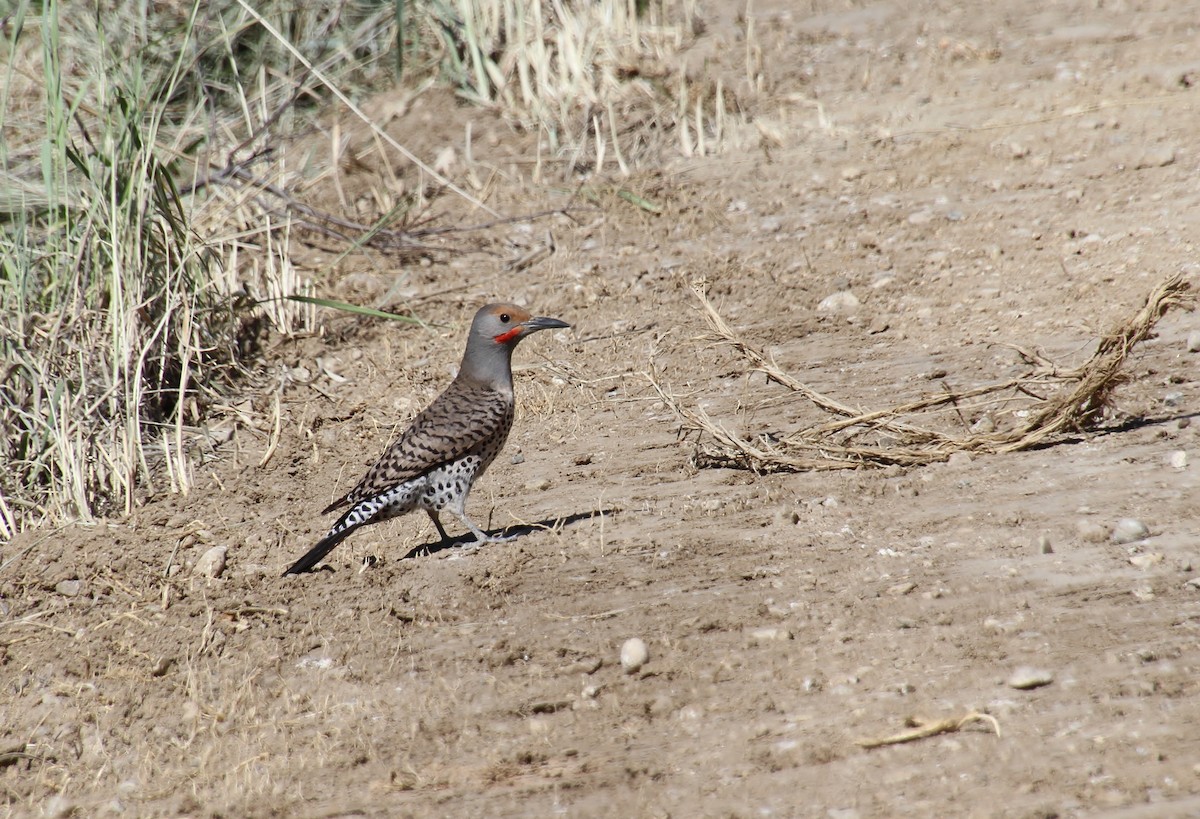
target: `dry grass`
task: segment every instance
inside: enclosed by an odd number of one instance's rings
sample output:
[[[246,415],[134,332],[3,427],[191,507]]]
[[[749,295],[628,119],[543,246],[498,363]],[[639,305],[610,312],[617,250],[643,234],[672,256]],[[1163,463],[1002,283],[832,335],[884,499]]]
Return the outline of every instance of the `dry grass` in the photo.
[[[681,55],[701,28],[695,0],[672,0],[640,5],[636,0],[597,0],[588,3],[546,2],[527,3],[516,0],[446,0],[430,5],[447,73],[458,79],[461,94],[476,104],[497,109],[516,125],[539,135],[537,179],[542,173],[541,159],[567,157],[567,172],[614,170],[626,175],[643,157],[659,153],[664,136],[675,140],[675,149],[687,156],[705,155],[719,147],[726,124],[726,91],[720,83],[690,79]]]
[[[693,288],[711,332],[711,341],[731,348],[754,371],[787,390],[790,396],[811,405],[830,420],[779,435],[761,435],[751,438],[739,434],[697,405],[687,405],[662,384],[660,375],[646,374],[656,392],[682,420],[684,431],[699,436],[694,458],[698,465],[743,468],[757,471],[854,469],[862,466],[917,465],[946,461],[955,452],[1002,453],[1028,449],[1094,426],[1101,418],[1114,390],[1126,380],[1123,365],[1136,346],[1150,336],[1156,323],[1170,309],[1188,304],[1190,285],[1178,274],[1166,278],[1148,295],[1144,304],[1114,331],[1100,339],[1094,354],[1081,367],[1064,369],[1038,355],[1018,349],[1030,367],[1017,377],[967,390],[951,390],[871,412],[853,408],[815,390],[783,371],[776,363],[733,331],[708,299],[702,282]],[[965,431],[930,425],[938,411],[950,407],[959,418],[999,408],[1018,421],[1007,429],[982,429],[975,425]]]
[[[430,251],[424,240],[448,229],[427,223],[433,198],[449,190],[486,212],[489,206],[413,154],[364,114],[352,97],[405,76],[419,93],[436,76],[454,83],[470,101],[501,110],[514,124],[540,133],[538,160],[553,158],[568,173],[612,167],[624,173],[666,135],[678,134],[683,153],[705,153],[718,141],[723,121],[723,91],[690,89],[685,71],[666,68],[698,29],[693,0],[655,3],[640,12],[634,0],[522,3],[507,0],[432,2],[415,14],[404,4],[328,0],[300,7],[280,3],[102,5],[93,13],[23,0],[0,23],[0,126],[0,407],[0,541],[37,522],[130,512],[139,492],[188,492],[194,454],[209,413],[241,371],[255,371],[264,335],[304,333],[316,323],[318,274],[296,262],[295,243],[304,235],[355,253],[370,251],[395,260]],[[373,151],[407,157],[416,179],[396,179],[379,188],[375,221],[320,210],[305,201],[306,192],[331,174],[335,188],[346,144],[336,125],[328,133],[329,171],[315,179],[299,168],[290,140],[312,136],[312,112],[327,102],[347,107],[366,123]]]

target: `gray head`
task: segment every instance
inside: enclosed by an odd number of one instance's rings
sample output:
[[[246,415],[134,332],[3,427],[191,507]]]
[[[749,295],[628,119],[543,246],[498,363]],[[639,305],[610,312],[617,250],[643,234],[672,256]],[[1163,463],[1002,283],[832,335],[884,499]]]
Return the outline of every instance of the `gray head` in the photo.
[[[459,376],[506,391],[511,391],[511,353],[522,339],[540,330],[570,327],[567,323],[554,318],[535,316],[522,307],[512,304],[487,304],[477,311],[471,326]]]

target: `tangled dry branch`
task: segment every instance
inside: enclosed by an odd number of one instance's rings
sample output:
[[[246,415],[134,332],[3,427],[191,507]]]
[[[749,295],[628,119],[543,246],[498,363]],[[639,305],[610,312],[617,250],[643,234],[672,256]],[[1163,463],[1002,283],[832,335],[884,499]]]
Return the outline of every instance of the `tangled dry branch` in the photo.
[[[773,360],[734,332],[713,306],[702,283],[692,286],[715,342],[729,347],[756,372],[764,373],[768,381],[784,387],[793,397],[809,403],[831,419],[784,434],[761,434],[750,438],[738,433],[695,404],[687,405],[652,373],[646,375],[654,389],[681,419],[685,433],[697,433],[696,465],[745,468],[761,472],[789,470],[826,470],[897,464],[907,466],[944,461],[954,452],[999,453],[1028,449],[1051,440],[1056,436],[1084,430],[1098,423],[1114,389],[1126,380],[1122,368],[1133,348],[1150,336],[1155,325],[1170,308],[1190,305],[1190,284],[1177,274],[1167,278],[1151,292],[1140,309],[1113,332],[1101,338],[1093,355],[1080,368],[1062,369],[1032,353],[1016,348],[1031,367],[1015,378],[966,390],[950,390],[879,410],[861,411],[819,392],[783,371]],[[1020,422],[1004,430],[973,427],[963,433],[934,429],[925,424],[932,412],[985,396],[1011,403],[1021,400]]]

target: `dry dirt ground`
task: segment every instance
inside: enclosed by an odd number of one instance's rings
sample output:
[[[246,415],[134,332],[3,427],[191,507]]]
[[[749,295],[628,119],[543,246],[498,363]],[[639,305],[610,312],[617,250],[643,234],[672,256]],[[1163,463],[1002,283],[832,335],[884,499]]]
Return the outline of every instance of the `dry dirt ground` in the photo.
[[[430,265],[360,264],[322,283],[324,295],[415,310],[444,324],[435,331],[323,313],[321,332],[271,347],[293,378],[218,417],[221,443],[198,453],[190,494],[148,496],[130,518],[28,532],[4,547],[0,589],[0,812],[10,815],[371,816],[1200,816],[1200,515],[1197,455],[1195,314],[1172,312],[1136,354],[1104,428],[1033,451],[906,469],[767,475],[691,466],[692,447],[641,374],[653,364],[674,392],[751,433],[790,427],[776,388],[706,343],[689,282],[704,275],[724,316],[801,380],[866,408],[1005,377],[1018,362],[1007,341],[1074,364],[1167,273],[1194,274],[1200,222],[1200,60],[1196,10],[1181,2],[754,3],[754,35],[767,79],[751,124],[718,157],[675,159],[624,184],[664,206],[658,217],[614,197],[566,217],[492,229],[493,247],[514,258],[552,229],[558,253],[521,272],[505,272],[501,256],[436,256]],[[507,450],[476,488],[469,511],[494,527],[542,523],[508,545],[437,549],[429,522],[416,515],[357,533],[310,576],[278,577],[330,524],[316,512],[352,484],[406,421],[450,380],[473,308],[496,297],[518,299],[575,327],[530,339],[517,351],[519,416]],[[507,214],[564,205],[561,182],[530,180],[530,145],[483,113],[429,94],[389,128],[427,156],[457,141],[471,119],[490,203]],[[697,50],[734,80],[746,67],[736,5],[711,3]],[[907,718],[956,719],[974,711],[996,719],[914,742],[866,751],[856,741],[902,732]],[[646,641],[650,660],[634,674],[622,671],[620,645],[634,636]],[[1151,536],[1127,545],[1105,537],[1121,517],[1143,520]],[[214,545],[228,549],[224,574],[208,580],[195,564]],[[1050,684],[1018,691],[1008,681],[1024,665],[1051,675]],[[858,309],[820,312],[822,298],[849,289]],[[370,165],[347,169],[347,185],[372,185]],[[278,394],[280,435],[270,451]]]

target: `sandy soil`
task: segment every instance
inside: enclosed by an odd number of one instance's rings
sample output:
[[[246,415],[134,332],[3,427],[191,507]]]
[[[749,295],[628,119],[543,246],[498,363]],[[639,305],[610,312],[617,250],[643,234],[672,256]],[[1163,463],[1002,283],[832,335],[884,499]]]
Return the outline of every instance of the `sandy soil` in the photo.
[[[1198,454],[1196,315],[1173,312],[1135,356],[1107,427],[1040,450],[913,469],[770,475],[693,467],[676,419],[640,375],[653,362],[674,391],[753,430],[788,428],[772,389],[724,352],[694,341],[704,330],[688,283],[704,275],[729,322],[809,383],[850,403],[877,407],[940,389],[1002,379],[1017,363],[1007,341],[1077,364],[1096,335],[1135,310],[1155,282],[1180,269],[1194,276],[1200,221],[1197,19],[1187,3],[755,2],[752,12],[766,80],[749,125],[720,157],[675,159],[624,184],[665,207],[657,217],[615,198],[573,214],[484,232],[491,251],[403,267],[352,261],[324,289],[332,297],[412,309],[445,325],[436,331],[327,314],[320,333],[269,348],[293,377],[216,418],[209,446],[198,448],[191,493],[149,495],[131,518],[27,533],[3,547],[0,616],[0,814],[19,816],[884,816],[1200,816],[1200,470],[1172,453]],[[477,487],[469,510],[495,527],[542,523],[513,542],[472,553],[442,547],[423,516],[362,530],[331,555],[328,570],[282,580],[278,574],[330,524],[316,512],[352,484],[397,431],[450,380],[473,309],[492,298],[516,299],[575,328],[536,336],[517,351],[519,415],[508,448]],[[509,214],[564,205],[559,181],[530,182],[530,144],[484,114],[430,93],[389,127],[423,156],[460,141],[471,120],[490,204]],[[697,51],[736,88],[746,69],[737,3],[710,3]],[[976,711],[996,719],[911,743],[865,751],[856,741],[904,731],[906,718],[951,719]],[[549,231],[558,253],[518,273],[503,270]],[[645,640],[651,657],[635,674],[621,669],[620,645],[632,636]],[[345,170],[346,197],[380,184],[369,161]],[[1122,517],[1144,521],[1150,538],[1117,545],[1107,535]],[[853,312],[818,311],[822,298],[849,289],[861,303]],[[227,548],[225,572],[209,579],[196,566],[211,547]],[[1008,684],[1021,666],[1048,673],[1051,683],[1023,691]],[[281,432],[271,448],[277,394]]]

